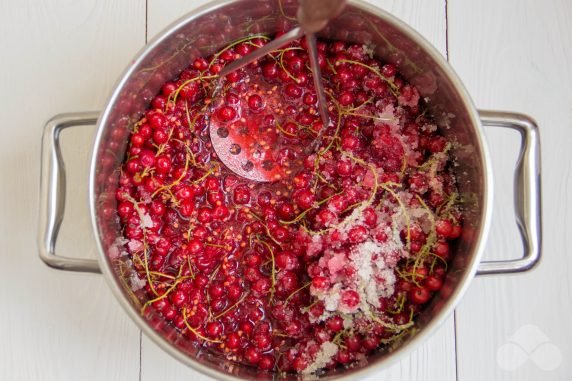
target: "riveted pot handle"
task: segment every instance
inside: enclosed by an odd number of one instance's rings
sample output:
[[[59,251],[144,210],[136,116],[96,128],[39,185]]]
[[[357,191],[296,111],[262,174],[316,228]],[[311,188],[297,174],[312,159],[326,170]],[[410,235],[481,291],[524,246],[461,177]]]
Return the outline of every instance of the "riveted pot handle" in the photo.
[[[540,144],[538,128],[534,120],[525,115],[521,114],[497,111],[479,111],[480,118],[483,125],[515,129],[520,132],[522,139],[520,151],[516,166],[514,181],[514,204],[516,220],[523,242],[524,256],[518,260],[487,261],[481,262],[477,271],[478,275],[515,273],[529,270],[537,264],[541,256],[542,227],[541,220]]]
[[[66,182],[65,169],[60,150],[59,138],[61,130],[70,127],[76,126],[95,125],[99,114],[95,112],[84,112],[57,115],[49,121],[44,128],[42,140],[42,150],[39,221],[38,242],[40,257],[47,265],[55,269],[82,272],[101,273],[97,260],[91,259],[83,259],[57,256],[55,252],[55,245],[65,209],[65,188]]]

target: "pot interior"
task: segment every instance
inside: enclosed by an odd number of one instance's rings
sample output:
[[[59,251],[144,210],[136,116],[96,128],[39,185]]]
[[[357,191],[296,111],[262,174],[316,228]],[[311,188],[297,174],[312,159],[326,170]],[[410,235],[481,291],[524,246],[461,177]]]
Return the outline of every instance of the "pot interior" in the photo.
[[[125,156],[129,133],[163,83],[174,78],[197,57],[212,54],[236,39],[258,33],[272,34],[295,27],[296,2],[285,0],[242,0],[216,2],[195,11],[171,26],[143,50],[123,75],[99,121],[99,128],[93,160],[91,197],[96,233],[101,249],[101,264],[122,304],[148,335],[175,356],[198,370],[218,377],[231,376],[248,379],[274,379],[277,375],[260,373],[254,369],[224,360],[194,346],[158,315],[148,314],[144,318],[138,313],[146,299],[143,291],[138,289],[120,244],[122,236],[118,218],[109,218],[105,210],[116,208],[115,193],[118,186],[119,169]],[[445,285],[418,320],[418,331],[391,351],[382,351],[369,357],[367,362],[350,369],[328,371],[319,378],[334,379],[341,377],[357,378],[359,373],[382,363],[420,342],[432,328],[442,322],[455,305],[467,283],[474,274],[479,259],[486,223],[489,186],[481,129],[474,108],[457,78],[437,52],[424,40],[406,26],[387,13],[361,2],[350,2],[344,12],[320,33],[319,37],[369,45],[380,60],[396,64],[400,72],[415,86],[426,100],[444,135],[456,142],[453,152],[456,158],[456,174],[459,190],[464,202],[464,232],[455,249],[456,257],[449,269]],[[286,379],[299,379],[294,375],[287,375]]]

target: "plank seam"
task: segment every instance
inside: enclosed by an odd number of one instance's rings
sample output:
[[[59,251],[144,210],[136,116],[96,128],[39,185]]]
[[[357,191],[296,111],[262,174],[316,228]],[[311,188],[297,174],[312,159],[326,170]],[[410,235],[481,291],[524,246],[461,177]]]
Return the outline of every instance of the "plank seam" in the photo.
[[[448,27],[449,29],[448,12],[448,0],[445,0],[445,23],[446,31],[445,29],[446,47],[446,56],[448,62],[449,60],[449,34]]]
[[[142,332],[140,329],[139,336],[139,342],[140,346],[139,357],[139,375],[138,380],[141,381],[142,379]]]
[[[459,379],[459,367],[457,349],[458,348],[457,341],[457,323],[456,310],[453,311],[454,327],[454,342],[455,362],[455,379],[458,381]]]
[[[148,0],[145,0],[145,44],[149,43],[148,42],[148,8],[149,8],[148,4]]]

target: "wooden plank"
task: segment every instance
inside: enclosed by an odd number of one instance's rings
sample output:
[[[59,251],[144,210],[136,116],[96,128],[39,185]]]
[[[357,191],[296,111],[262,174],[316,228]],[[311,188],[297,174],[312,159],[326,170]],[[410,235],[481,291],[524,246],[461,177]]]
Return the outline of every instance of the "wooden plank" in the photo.
[[[429,340],[403,360],[380,374],[370,376],[368,380],[433,380],[438,379],[443,381],[456,380],[454,322],[452,316]],[[369,1],[387,10],[409,23],[430,41],[445,55],[446,51],[445,0],[423,0],[409,1],[387,0]],[[148,339],[143,336],[142,347],[141,380],[165,379],[180,380],[190,379],[197,380],[212,380],[190,369],[170,357]],[[158,33],[171,22],[193,9],[207,2],[202,0],[191,3],[174,0],[149,0],[148,7],[148,34],[150,38]]]
[[[572,263],[567,236],[572,228],[572,205],[569,200],[572,189],[572,154],[570,150],[572,135],[572,27],[569,21],[572,14],[572,2],[554,0],[539,2],[533,0],[479,1],[449,1],[449,52],[452,64],[459,74],[479,107],[518,111],[531,115],[539,122],[542,145],[542,173],[544,221],[544,259],[534,272],[513,277],[499,276],[476,280],[457,311],[458,371],[460,380],[569,380],[572,375],[572,365],[563,359],[572,359],[572,286],[570,274]],[[487,246],[487,258],[516,257],[521,251],[512,208],[512,175],[519,145],[517,134],[488,130],[496,182],[493,230]]]
[[[0,380],[136,380],[139,374],[139,331],[118,305],[101,276],[66,273],[49,269],[39,260],[36,241],[40,163],[40,144],[43,125],[53,115],[63,112],[101,109],[116,78],[144,42],[145,18],[144,2],[138,0],[112,1],[27,0],[23,1],[1,1],[0,6],[0,99],[2,114],[0,148],[2,183],[0,190],[0,228],[2,239],[0,275],[2,310],[0,317]],[[68,206],[57,249],[61,254],[94,257],[95,247],[88,218],[87,185],[88,154],[91,150],[93,128],[88,127],[62,135],[62,149],[68,172]]]

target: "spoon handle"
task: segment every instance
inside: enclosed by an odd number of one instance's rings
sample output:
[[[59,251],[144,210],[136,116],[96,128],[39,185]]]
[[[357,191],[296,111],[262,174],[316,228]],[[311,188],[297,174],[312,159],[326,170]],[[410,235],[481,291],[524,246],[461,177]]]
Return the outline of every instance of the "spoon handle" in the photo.
[[[315,33],[325,27],[329,20],[339,15],[345,6],[346,0],[300,0],[297,15],[298,21],[306,33]]]
[[[301,27],[297,27],[278,38],[273,40],[267,44],[236,60],[223,68],[219,73],[219,77],[223,78],[227,75],[243,67],[275,50],[279,49],[285,45],[303,36],[304,32]]]
[[[329,124],[329,119],[327,105],[327,101],[322,81],[323,81],[319,64],[315,33],[307,33],[305,38],[306,38],[308,49],[314,86],[318,99],[318,109],[323,125],[323,127],[314,141],[313,146],[321,143],[323,131],[326,130]],[[311,147],[314,149],[318,147]]]

